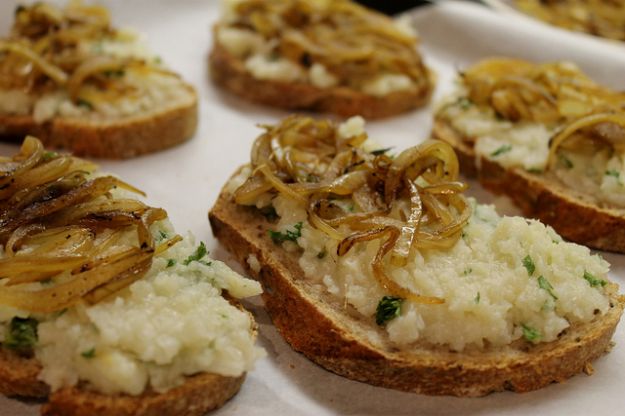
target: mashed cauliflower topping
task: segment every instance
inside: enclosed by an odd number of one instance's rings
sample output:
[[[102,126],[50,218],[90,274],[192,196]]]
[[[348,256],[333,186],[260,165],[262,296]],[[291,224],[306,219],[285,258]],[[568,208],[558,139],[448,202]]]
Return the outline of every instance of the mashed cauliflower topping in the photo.
[[[484,108],[474,105],[466,96],[466,90],[460,88],[440,105],[438,114],[450,123],[452,127],[462,135],[473,140],[476,156],[481,156],[494,161],[507,168],[519,167],[534,173],[541,173],[545,171],[549,152],[549,141],[558,131],[559,126],[526,121],[515,122],[499,119],[492,107]],[[555,175],[563,182],[574,189],[582,191],[601,202],[625,207],[625,155],[617,153],[611,154],[606,151],[594,153],[577,153],[559,148],[559,162],[552,168]]]
[[[472,216],[455,245],[449,249],[411,250],[406,266],[399,267],[387,262],[385,272],[398,284],[419,295],[444,299],[444,303],[436,305],[418,304],[408,300],[402,302],[399,314],[384,325],[391,341],[401,348],[417,342],[445,346],[458,351],[508,345],[518,339],[524,339],[533,343],[554,341],[569,326],[591,321],[598,313],[605,313],[611,305],[606,289],[609,264],[584,246],[566,242],[551,228],[537,221],[516,217],[500,217],[492,206],[480,205],[471,199]],[[344,256],[337,256],[337,241],[310,225],[305,207],[300,202],[281,195],[269,199],[267,194],[258,198],[256,206],[261,209],[271,203],[280,220],[271,226],[271,231],[286,233],[295,229],[302,229],[295,241],[282,241],[282,248],[299,256],[299,263],[307,279],[317,284],[340,305],[353,307],[357,313],[375,325],[377,307],[387,294],[374,275],[371,264],[379,248],[380,240],[358,243]],[[364,119],[354,117],[338,126],[338,134],[345,139],[364,132]],[[250,167],[245,167],[227,183],[224,191],[234,193],[252,173]],[[251,255],[247,260],[252,269],[259,269],[258,259]],[[374,330],[369,334],[374,342],[378,335]],[[338,228],[345,235],[350,234],[347,228]],[[357,207],[353,205],[349,209],[357,213]]]
[[[463,231],[463,236],[450,250],[413,250],[406,267],[387,266],[387,272],[396,282],[418,294],[443,298],[443,305],[426,305],[403,301],[401,314],[386,325],[390,340],[402,347],[418,341],[447,346],[459,352],[467,347],[503,346],[523,337],[534,342],[547,342],[555,340],[561,332],[572,324],[591,321],[597,312],[607,312],[610,301],[601,286],[592,287],[584,277],[590,274],[598,279],[605,279],[609,266],[601,257],[594,255],[585,247],[565,242],[550,228],[536,221],[515,217],[500,217],[491,206],[474,204],[473,215]],[[375,279],[370,264],[379,247],[379,241],[357,244],[346,256],[336,256],[336,242],[308,223],[305,209],[292,200],[278,195],[272,202],[280,218],[276,230],[292,229],[294,224],[302,221],[303,227],[296,244],[303,250],[299,262],[307,278],[324,286],[326,291],[341,303],[346,302],[374,324],[376,308],[381,298],[387,294]],[[535,269],[530,275],[528,257]],[[528,330],[534,335],[528,339]]]
[[[148,387],[158,392],[163,392],[184,383],[184,377],[202,372],[214,373],[229,376],[238,376],[252,368],[255,360],[265,353],[254,345],[255,337],[250,316],[231,304],[220,295],[226,289],[232,297],[239,298],[256,295],[261,292],[259,284],[238,275],[223,263],[204,257],[198,261],[185,262],[197,249],[193,237],[189,236],[159,256],[154,258],[153,265],[144,278],[136,282],[112,298],[92,306],[78,305],[58,314],[39,316],[38,339],[34,353],[44,368],[38,377],[56,390],[85,380],[93,388],[105,394],[125,393],[138,396]],[[7,324],[13,316],[24,317],[28,315],[10,308],[0,307],[0,340],[4,339]]]

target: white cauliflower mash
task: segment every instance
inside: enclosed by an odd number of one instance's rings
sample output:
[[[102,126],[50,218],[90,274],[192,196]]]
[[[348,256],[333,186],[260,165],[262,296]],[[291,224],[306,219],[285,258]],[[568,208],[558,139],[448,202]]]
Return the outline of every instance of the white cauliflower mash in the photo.
[[[466,90],[459,86],[457,91],[439,105],[438,114],[450,123],[453,128],[464,136],[474,140],[474,148],[477,157],[484,157],[508,168],[521,168],[530,172],[541,173],[545,171],[549,152],[549,140],[558,133],[559,126],[526,121],[515,122],[499,119],[492,108],[480,108],[469,101]],[[574,189],[584,192],[599,201],[625,208],[625,154],[605,152],[575,152],[559,148],[559,158],[553,169],[556,176],[564,183]]]
[[[606,279],[609,264],[583,246],[565,242],[550,228],[536,221],[515,217],[500,217],[492,206],[474,205],[473,214],[461,237],[450,250],[412,250],[406,267],[397,267],[387,264],[387,272],[397,283],[420,295],[444,298],[442,305],[427,305],[404,301],[399,316],[385,325],[391,341],[399,345],[407,345],[420,340],[428,343],[448,346],[454,350],[460,351],[469,346],[481,348],[487,345],[502,346],[524,337],[534,342],[551,342],[571,324],[591,321],[597,311],[604,313],[609,309],[609,300],[600,283],[592,287],[586,276]],[[382,297],[388,295],[374,277],[370,264],[379,247],[379,241],[358,244],[343,257],[336,256],[336,242],[306,222],[306,210],[292,200],[278,195],[272,202],[280,218],[276,230],[292,229],[294,224],[303,222],[301,237],[296,240],[303,251],[299,263],[308,278],[325,286],[326,290],[339,301],[345,301],[364,316],[375,320],[376,308]],[[529,273],[529,261],[534,266],[533,273]]]
[[[189,261],[198,251],[193,237],[189,236],[154,259],[152,267],[144,277],[111,298],[91,306],[78,305],[60,313],[36,317],[39,321],[37,342],[34,351],[43,368],[38,378],[51,386],[52,391],[86,380],[92,388],[105,394],[125,393],[131,395],[141,394],[147,387],[161,393],[182,384],[184,377],[202,372],[214,373],[226,376],[237,376],[252,369],[255,360],[264,355],[264,351],[254,345],[255,337],[251,316],[234,306],[220,295],[223,289],[236,298],[254,296],[261,292],[260,284],[237,274],[223,263],[205,256]],[[4,339],[10,321],[14,316],[24,317],[28,315],[11,308],[0,307],[0,340]]]

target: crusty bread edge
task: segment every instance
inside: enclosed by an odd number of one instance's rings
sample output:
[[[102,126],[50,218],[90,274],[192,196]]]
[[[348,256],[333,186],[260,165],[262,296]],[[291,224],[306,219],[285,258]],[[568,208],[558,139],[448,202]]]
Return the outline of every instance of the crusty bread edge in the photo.
[[[43,415],[56,416],[153,416],[170,415],[203,416],[207,411],[220,407],[238,392],[245,378],[245,374],[238,377],[230,377],[214,374],[202,373],[186,377],[184,384],[161,394],[149,390],[138,396],[120,395],[110,396],[88,390],[81,386],[61,389],[52,393],[46,384],[36,378],[42,369],[36,358],[26,358],[0,346],[0,393],[9,397],[47,399],[40,410]]]
[[[330,113],[345,117],[360,115],[367,119],[375,119],[393,116],[424,105],[429,101],[433,88],[433,75],[428,73],[429,79],[426,88],[414,88],[410,90],[393,92],[383,97],[376,97],[345,87],[319,88],[307,83],[296,83],[256,79],[246,69],[243,62],[228,52],[215,41],[209,57],[210,74],[214,83],[247,100],[257,103],[285,109],[298,110],[308,110],[317,112]]]
[[[276,327],[292,347],[326,369],[351,379],[394,389],[432,395],[479,396],[502,390],[525,392],[543,387],[553,382],[560,382],[585,370],[590,362],[602,355],[610,347],[610,341],[621,316],[625,300],[616,293],[616,287],[612,287],[611,309],[599,319],[584,325],[582,329],[568,331],[556,342],[540,344],[533,346],[523,343],[522,347],[481,355],[471,354],[463,355],[447,351],[421,348],[409,353],[402,353],[391,348],[381,349],[371,344],[354,329],[359,326],[355,318],[330,307],[322,296],[312,293],[294,256],[274,245],[266,234],[271,225],[252,208],[239,206],[233,203],[229,194],[223,190],[208,216],[214,235],[235,257],[250,275],[258,279],[263,285],[265,306]],[[260,270],[253,270],[246,261],[252,253],[261,263]]]
[[[56,117],[47,122],[37,123],[32,116],[0,115],[0,139],[21,142],[25,135],[29,134],[39,138],[46,147],[67,149],[77,156],[88,156],[100,158],[119,159],[130,158],[168,148],[181,143],[191,138],[196,130],[198,122],[198,108],[197,95],[190,85],[182,83],[181,88],[185,88],[192,98],[178,105],[159,110],[150,111],[144,114],[122,118],[111,121],[91,121],[78,118],[70,118]]]
[[[625,253],[625,216],[621,210],[598,207],[578,197],[570,190],[552,181],[546,180],[541,175],[533,174],[519,168],[508,169],[480,155],[478,163],[474,149],[464,141],[462,136],[447,121],[436,117],[433,128],[433,137],[449,143],[456,151],[462,171],[468,176],[477,177],[482,185],[495,192],[509,196],[519,207],[526,216],[536,218],[552,227],[566,239],[597,249],[616,252]]]

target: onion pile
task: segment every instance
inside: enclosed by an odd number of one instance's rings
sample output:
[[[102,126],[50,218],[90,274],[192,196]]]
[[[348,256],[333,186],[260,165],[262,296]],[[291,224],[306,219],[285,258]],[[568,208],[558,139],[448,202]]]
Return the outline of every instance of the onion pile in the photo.
[[[593,113],[622,111],[625,107],[625,94],[615,92],[597,84],[572,64],[560,63],[533,64],[525,61],[500,58],[495,58],[482,61],[461,74],[468,91],[468,98],[477,105],[491,106],[501,117],[511,121],[533,121],[543,123],[558,123],[567,122]]]
[[[63,10],[47,3],[37,3],[27,6],[18,6],[15,12],[15,21],[9,37],[0,41],[0,89],[19,89],[29,93],[41,94],[61,88],[66,88],[75,103],[89,103],[95,97],[81,97],[81,87],[87,83],[96,90],[126,92],[130,86],[124,81],[125,70],[140,70],[159,69],[140,59],[102,56],[101,42],[115,39],[121,35],[111,28],[109,12],[103,7],[83,5],[80,1],[70,2]]]
[[[625,1],[621,0],[516,0],[517,6],[523,11],[535,17],[552,24],[572,30],[584,32],[603,37],[618,40],[625,41]]]
[[[528,121],[543,123],[556,128],[558,132],[551,138],[547,169],[553,168],[556,164],[559,148],[565,147],[570,150],[580,151],[586,146],[592,146],[588,149],[592,154],[599,148],[607,146],[621,154],[625,154],[625,94],[616,92],[597,84],[575,67],[569,64],[551,63],[537,65],[524,61],[501,58],[482,61],[462,74],[463,81],[468,90],[468,98],[477,105],[492,107],[498,115],[513,122]]]
[[[62,310],[81,301],[95,303],[142,277],[151,265],[153,257],[180,240],[179,235],[157,245],[149,229],[150,225],[168,217],[163,209],[150,207],[137,200],[114,197],[110,192],[117,188],[141,194],[139,190],[112,176],[93,176],[96,166],[90,162],[69,156],[45,151],[40,141],[30,136],[24,140],[19,153],[11,158],[0,158],[0,243],[4,248],[4,255],[0,260],[0,304],[32,312],[48,313]]]
[[[264,126],[266,131],[254,142],[251,158],[252,175],[234,193],[234,202],[244,205],[258,205],[278,194],[293,199],[306,208],[309,223],[338,242],[337,254],[342,257],[356,244],[377,239],[382,241],[372,264],[374,276],[389,294],[422,303],[443,303],[442,299],[416,295],[399,285],[386,274],[385,269],[388,262],[396,266],[406,265],[411,249],[448,249],[456,243],[471,215],[471,206],[462,194],[467,185],[458,181],[459,165],[454,151],[446,143],[430,140],[391,157],[380,151],[367,152],[361,145],[367,138],[365,133],[345,138],[340,135],[335,125],[328,121],[318,121],[302,116],[291,116],[276,126]]]
[[[365,82],[382,73],[399,73],[410,77],[418,89],[431,87],[427,69],[416,50],[417,39],[397,29],[391,19],[347,0],[318,0],[314,1],[294,0],[243,0],[236,5],[237,18],[232,24],[238,27],[247,28],[261,35],[275,45],[273,52],[298,64],[309,66],[315,63],[323,64],[327,70],[337,77],[342,85],[358,88]]]

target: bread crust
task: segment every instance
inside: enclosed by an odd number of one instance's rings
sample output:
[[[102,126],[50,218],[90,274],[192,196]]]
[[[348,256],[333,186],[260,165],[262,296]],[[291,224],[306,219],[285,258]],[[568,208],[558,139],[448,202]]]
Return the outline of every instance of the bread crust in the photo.
[[[192,87],[186,84],[180,84],[189,94],[189,99],[183,103],[160,110],[155,110],[136,116],[122,118],[109,121],[91,121],[79,118],[57,117],[43,123],[37,123],[32,116],[0,115],[0,140],[21,142],[26,134],[38,137],[46,147],[67,149],[77,156],[88,156],[101,158],[120,159],[130,158],[168,148],[190,139],[196,131],[198,120],[197,95]]]
[[[41,369],[39,362],[33,357],[27,357],[19,355],[15,352],[7,349],[0,346],[0,394],[11,397],[13,396],[35,398],[45,398],[49,393],[49,387],[44,383],[38,380],[37,377]]]
[[[200,416],[213,409],[220,407],[238,392],[245,378],[245,374],[238,377],[229,377],[215,374],[203,373],[187,377],[182,385],[161,394],[149,390],[138,396],[122,395],[109,396],[89,390],[85,385],[62,389],[52,393],[47,385],[37,379],[41,366],[35,358],[21,356],[12,351],[0,347],[0,393],[9,396],[42,399],[48,399],[41,409],[42,415],[57,416],[152,416],[173,415]]]
[[[214,83],[249,101],[280,108],[295,110],[308,110],[318,112],[331,113],[344,117],[360,115],[368,119],[373,119],[393,116],[410,110],[426,104],[429,100],[433,89],[431,73],[426,88],[414,88],[410,90],[393,92],[383,97],[372,96],[347,87],[334,87],[322,89],[307,83],[295,83],[270,80],[262,80],[254,78],[246,69],[244,63],[215,42],[209,57],[210,74]]]
[[[434,123],[433,136],[450,144],[458,156],[462,172],[469,176],[478,178],[485,187],[497,193],[509,196],[519,207],[525,216],[535,218],[551,226],[563,237],[577,243],[601,250],[625,253],[625,210],[597,206],[573,190],[543,176],[531,173],[519,168],[508,169],[482,156],[479,157],[479,162],[473,149],[454,128],[441,118],[437,118]]]
[[[388,388],[430,395],[481,396],[497,391],[508,390],[526,392],[543,387],[553,382],[560,382],[584,370],[590,362],[603,354],[608,347],[624,306],[624,299],[613,293],[611,310],[589,323],[570,328],[555,342],[533,345],[522,341],[505,348],[458,353],[425,345],[418,345],[409,351],[398,351],[388,340],[388,335],[368,321],[364,322],[341,303],[330,298],[322,289],[306,280],[297,260],[297,254],[289,253],[272,243],[266,232],[272,225],[253,208],[240,206],[232,202],[231,195],[223,190],[209,215],[213,233],[246,269],[249,274],[259,280],[263,285],[265,306],[276,327],[292,347],[326,369],[348,378]],[[261,264],[260,270],[253,270],[246,260],[251,254],[255,255]],[[375,343],[366,336],[367,331],[376,331],[381,343]]]
[[[167,415],[202,416],[208,411],[220,407],[238,392],[246,376],[228,377],[215,374],[202,373],[197,375],[187,377],[184,384],[161,394],[150,391],[137,396],[120,395],[112,396],[105,395],[78,387],[67,388],[57,391],[50,395],[47,403],[42,406],[41,414],[45,416],[160,416]]]

